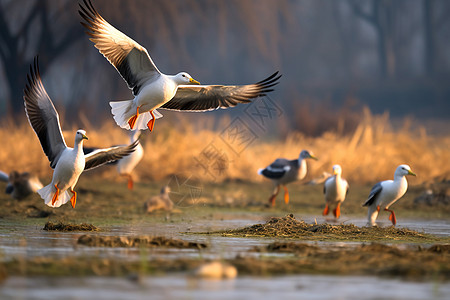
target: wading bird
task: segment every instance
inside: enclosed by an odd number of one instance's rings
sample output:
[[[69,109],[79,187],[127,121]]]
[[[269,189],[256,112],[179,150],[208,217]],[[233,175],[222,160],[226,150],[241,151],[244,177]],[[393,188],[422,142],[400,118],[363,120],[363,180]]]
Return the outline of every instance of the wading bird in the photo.
[[[368,198],[362,206],[368,206],[368,224],[375,226],[377,217],[380,210],[383,209],[390,212],[389,220],[391,221],[393,225],[396,225],[396,217],[394,211],[389,209],[391,205],[403,196],[407,190],[408,184],[405,176],[408,175],[416,176],[408,165],[403,164],[398,166],[394,174],[394,180],[388,180],[376,183],[371,190]]]
[[[285,192],[284,195],[285,204],[289,204],[289,193],[286,184],[299,180],[301,180],[306,176],[307,172],[307,168],[306,159],[317,159],[312,153],[306,150],[302,150],[300,154],[298,159],[290,160],[282,158],[277,159],[267,167],[263,169],[258,169],[258,174],[272,180],[274,187],[273,193],[269,199],[269,203],[273,206],[275,205],[275,199],[279,192],[281,186],[283,186]]]
[[[328,178],[325,182],[323,191],[325,196],[326,205],[322,215],[328,215],[330,209],[333,209],[333,213],[336,219],[340,217],[340,206],[344,201],[347,194],[348,194],[349,186],[347,181],[341,177],[342,171],[341,166],[336,164],[332,167],[333,175]]]
[[[83,171],[99,166],[108,162],[120,159],[132,153],[137,145],[138,141],[126,147],[112,147],[104,149],[99,149],[86,155],[83,152],[83,140],[88,139],[84,130],[78,130],[75,135],[75,139],[74,148],[67,147],[62,133],[58,114],[43,85],[40,75],[37,56],[34,61],[34,67],[30,65],[30,72],[27,77],[28,82],[24,90],[24,102],[26,114],[30,124],[40,141],[43,150],[50,162],[50,166],[54,169],[52,181],[50,184],[38,190],[38,194],[45,200],[45,204],[51,207],[58,207],[66,203],[70,200],[73,208],[75,207],[77,194],[74,189],[79,177]],[[69,195],[69,190],[72,195]]]
[[[271,87],[277,84],[280,77],[277,72],[265,79],[255,84],[231,86],[221,85],[202,85],[185,72],[181,72],[175,75],[167,75],[160,72],[156,66],[145,48],[111,25],[97,12],[91,2],[84,0],[84,6],[80,4],[79,13],[86,23],[80,23],[86,28],[91,40],[99,51],[116,69],[132,91],[134,96],[132,100],[109,102],[115,122],[122,128],[133,130],[135,129],[142,130],[146,129],[153,130],[155,119],[163,116],[155,109],[159,108],[180,111],[206,111],[224,108],[233,107],[240,103],[250,103],[251,99],[263,96],[267,93],[272,91]]]

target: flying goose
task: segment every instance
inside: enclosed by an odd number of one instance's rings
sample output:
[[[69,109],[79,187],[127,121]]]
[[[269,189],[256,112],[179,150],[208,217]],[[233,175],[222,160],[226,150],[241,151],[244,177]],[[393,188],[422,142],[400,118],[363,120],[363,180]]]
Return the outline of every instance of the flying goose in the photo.
[[[334,207],[333,212],[336,219],[340,217],[340,206],[342,202],[344,202],[345,198],[348,193],[349,187],[348,182],[342,178],[341,173],[342,175],[342,169],[340,165],[337,164],[332,167],[333,172],[333,176],[331,176],[325,181],[324,186],[324,190],[323,190],[325,197],[326,205],[322,215],[328,215],[329,209]]]
[[[373,186],[368,197],[363,206],[368,206],[368,224],[376,227],[376,221],[379,211],[382,209],[391,213],[389,219],[395,227],[396,223],[396,217],[394,211],[389,209],[391,205],[403,196],[407,190],[408,184],[405,176],[408,175],[416,176],[408,165],[403,164],[398,166],[394,174],[394,180],[387,180],[379,182]]]
[[[301,180],[305,177],[307,172],[307,168],[306,159],[311,158],[317,160],[317,158],[310,152],[306,150],[302,150],[300,154],[298,159],[290,160],[282,158],[277,159],[267,167],[263,169],[258,169],[258,174],[272,180],[275,187],[271,196],[269,199],[269,203],[273,206],[275,205],[275,199],[280,190],[280,186],[283,186],[285,192],[284,197],[285,203],[288,204],[289,202],[289,194],[287,189],[286,184],[293,182],[297,180]]]
[[[159,108],[180,111],[206,111],[224,108],[233,107],[240,103],[250,103],[251,99],[263,96],[267,93],[273,91],[272,87],[277,84],[280,77],[277,72],[265,79],[254,84],[230,86],[222,85],[202,85],[186,72],[181,72],[175,75],[167,75],[160,72],[156,66],[145,48],[111,25],[97,12],[90,0],[83,0],[84,5],[79,4],[79,13],[84,20],[81,24],[87,29],[87,33],[97,49],[116,69],[133,92],[134,99],[130,100],[109,102],[115,122],[122,128],[132,130],[136,129],[143,130],[148,129],[152,131],[156,119],[163,116],[155,110]]]
[[[128,155],[133,152],[137,145],[138,141],[126,147],[112,147],[104,149],[99,149],[84,156],[83,149],[83,140],[88,139],[84,130],[78,130],[75,135],[75,139],[74,148],[67,147],[62,133],[58,114],[43,85],[39,70],[37,56],[34,60],[34,65],[30,66],[30,72],[27,76],[28,82],[24,90],[24,102],[26,114],[30,124],[40,141],[43,150],[50,162],[50,166],[54,169],[52,181],[50,184],[38,190],[38,194],[45,200],[45,204],[51,207],[58,207],[66,203],[70,200],[73,208],[75,207],[77,194],[74,189],[79,177],[83,171],[97,167],[110,161],[117,160]],[[67,192],[71,192],[72,196]]]

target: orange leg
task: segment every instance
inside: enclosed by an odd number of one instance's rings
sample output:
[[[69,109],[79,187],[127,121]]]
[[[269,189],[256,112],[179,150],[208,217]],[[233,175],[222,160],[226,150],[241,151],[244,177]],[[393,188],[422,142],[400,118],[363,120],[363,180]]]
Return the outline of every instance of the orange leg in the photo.
[[[380,212],[380,206],[378,204],[377,208],[377,212]]]
[[[395,227],[396,223],[396,217],[394,211],[389,209],[385,208],[385,212],[386,211],[392,212],[391,213],[389,217],[389,219]]]
[[[275,205],[275,201],[277,194],[278,196],[280,186],[279,185],[277,186],[276,187],[272,195],[269,199],[269,202],[273,208]]]
[[[136,115],[132,116],[128,121],[128,123],[131,129],[134,129],[135,124],[137,119],[139,115],[139,112],[140,106],[138,106],[136,111]]]
[[[327,203],[324,209],[322,215],[323,213],[323,217],[324,216],[328,215],[329,211],[329,207]]]
[[[128,184],[127,186],[129,190],[132,190],[133,188],[133,179],[131,174],[128,174]]]
[[[75,208],[77,196],[77,193],[71,189],[70,190],[70,191],[73,195],[70,200],[73,208]]]
[[[153,129],[155,121],[155,117],[153,113],[153,110],[150,110],[149,113],[151,114],[152,118],[147,124],[147,126],[150,131],[150,133]]]
[[[340,216],[340,203],[341,205],[340,201],[337,205],[337,206],[333,211],[334,216],[337,218],[341,217]]]
[[[52,199],[52,205],[55,205],[53,204],[57,201],[59,194],[59,189],[55,183],[55,185],[56,191]]]
[[[289,193],[287,187],[283,185],[284,190],[285,194],[284,192],[284,198],[285,204],[288,204],[289,202]]]

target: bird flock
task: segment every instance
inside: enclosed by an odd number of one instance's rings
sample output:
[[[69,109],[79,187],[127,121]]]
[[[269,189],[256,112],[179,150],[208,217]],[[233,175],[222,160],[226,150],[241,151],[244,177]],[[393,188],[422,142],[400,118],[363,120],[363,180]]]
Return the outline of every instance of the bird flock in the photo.
[[[84,171],[109,163],[116,163],[118,173],[128,179],[128,188],[133,189],[133,180],[132,171],[141,160],[145,152],[139,141],[142,130],[154,131],[155,120],[163,116],[158,110],[169,110],[193,112],[200,112],[233,107],[239,104],[248,103],[271,92],[282,76],[277,72],[254,84],[240,85],[202,85],[185,71],[174,75],[166,75],[159,70],[144,47],[114,27],[100,15],[89,0],[83,0],[78,11],[89,39],[99,51],[118,72],[132,92],[133,99],[109,102],[112,115],[117,125],[130,132],[130,143],[126,145],[112,146],[105,148],[83,148],[83,143],[88,140],[87,133],[83,128],[76,131],[73,148],[67,146],[63,136],[58,113],[44,87],[40,73],[38,56],[36,56],[27,76],[27,83],[24,90],[24,106],[29,123],[36,134],[53,170],[52,182],[45,186],[35,185],[26,191],[38,193],[49,207],[58,207],[70,201],[73,208],[76,206],[77,194],[75,187],[80,176]],[[388,180],[377,183],[372,189],[363,206],[368,206],[368,224],[375,225],[378,214],[381,210],[390,212],[389,219],[395,226],[397,217],[389,207],[406,193],[407,185],[406,175],[415,175],[408,165],[399,165],[395,171],[393,180]],[[307,173],[307,159],[318,160],[311,151],[302,150],[298,158],[291,160],[279,158],[265,168],[258,170],[259,174],[272,181],[273,191],[269,199],[270,206],[275,206],[275,200],[282,186],[284,190],[284,202],[289,204],[289,195],[287,184],[304,179]],[[325,207],[323,211],[325,217],[331,211],[337,220],[340,216],[340,208],[349,191],[349,184],[342,176],[342,167],[337,164],[332,167],[332,174],[324,182]],[[164,199],[168,198],[168,189],[163,189],[159,198]],[[1,174],[0,179],[8,180],[7,174]]]

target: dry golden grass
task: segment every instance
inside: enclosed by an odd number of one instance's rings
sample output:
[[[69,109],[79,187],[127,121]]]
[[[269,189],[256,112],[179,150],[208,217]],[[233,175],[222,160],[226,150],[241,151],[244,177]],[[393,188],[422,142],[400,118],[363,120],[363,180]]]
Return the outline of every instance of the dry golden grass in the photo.
[[[173,174],[202,181],[222,181],[226,179],[257,181],[265,180],[255,173],[258,169],[266,166],[278,157],[297,158],[301,149],[309,149],[319,157],[319,161],[308,161],[310,173],[307,178],[318,176],[324,171],[331,172],[332,164],[340,164],[343,168],[343,176],[349,180],[350,184],[369,184],[393,177],[393,173],[398,164],[408,163],[417,174],[417,178],[409,178],[410,183],[414,185],[441,177],[450,178],[450,135],[437,137],[427,135],[424,130],[415,131],[407,128],[396,131],[392,130],[387,115],[373,116],[367,109],[364,113],[364,121],[360,123],[354,133],[344,136],[329,131],[318,138],[307,137],[297,132],[289,134],[284,141],[267,141],[259,137],[238,155],[220,137],[220,132],[213,130],[212,122],[205,119],[204,123],[195,127],[204,129],[195,129],[180,117],[176,128],[171,127],[175,122],[169,118],[158,121],[154,133],[144,132],[142,142],[146,155],[135,171],[142,182],[163,179]],[[38,174],[47,184],[52,173],[48,161],[43,152],[36,136],[27,122],[23,122],[18,127],[8,120],[0,124],[0,135],[3,145],[0,154],[0,170],[8,173],[13,170],[30,171]],[[128,142],[127,132],[119,128],[111,121],[99,128],[95,128],[86,120],[81,118],[82,127],[87,130],[89,139],[84,146],[106,147],[115,144],[123,144]],[[116,169],[103,167],[103,171],[89,172],[82,176],[103,176],[109,178],[117,177]],[[64,128],[64,134],[70,147],[73,143],[73,133],[78,127]],[[223,128],[230,120],[223,120],[224,126],[218,126]]]

